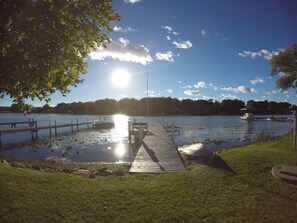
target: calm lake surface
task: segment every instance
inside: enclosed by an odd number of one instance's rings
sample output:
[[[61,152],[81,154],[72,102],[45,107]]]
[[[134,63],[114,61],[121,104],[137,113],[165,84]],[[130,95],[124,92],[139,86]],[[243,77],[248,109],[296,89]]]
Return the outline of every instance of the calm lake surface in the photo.
[[[121,115],[100,116],[84,115],[39,114],[32,114],[24,116],[23,114],[0,114],[0,123],[15,121],[26,121],[34,119],[39,126],[49,125],[50,119],[53,126],[55,122],[58,124],[75,123],[78,119],[79,122],[95,120],[115,121],[115,127],[111,129],[87,129],[87,126],[80,126],[78,133],[75,126],[73,134],[70,127],[63,128],[59,128],[57,137],[49,138],[49,130],[40,130],[38,133],[38,141],[31,142],[31,132],[25,132],[2,135],[2,150],[0,150],[0,156],[18,157],[34,159],[81,162],[129,162],[133,161],[134,157],[129,148],[128,137],[128,121],[147,122],[147,117],[140,116],[132,117]],[[172,121],[176,125],[181,127],[180,135],[174,135],[174,142],[177,147],[196,142],[204,142],[214,151],[241,145],[255,141],[260,134],[263,133],[273,136],[280,136],[289,133],[292,129],[292,122],[263,121],[242,121],[239,116],[163,116],[161,117],[148,117],[148,123],[167,123],[171,126]],[[24,127],[28,127],[29,124],[16,126],[19,128]],[[10,128],[10,126],[0,126],[0,128]],[[54,129],[52,133],[54,136]]]

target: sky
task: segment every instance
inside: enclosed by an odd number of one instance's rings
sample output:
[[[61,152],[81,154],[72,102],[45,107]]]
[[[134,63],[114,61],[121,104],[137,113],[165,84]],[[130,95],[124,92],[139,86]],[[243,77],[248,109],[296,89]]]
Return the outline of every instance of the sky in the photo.
[[[109,34],[112,42],[105,48],[98,47],[97,51],[92,51],[86,59],[89,65],[87,74],[83,76],[85,82],[71,89],[71,93],[64,97],[59,93],[52,94],[52,100],[49,104],[53,107],[59,103],[85,102],[108,98],[119,100],[126,97],[139,99],[146,97],[148,91],[149,97],[169,97],[182,99],[223,101],[225,99],[238,99],[245,102],[249,100],[260,101],[264,100],[297,104],[296,91],[292,89],[282,92],[276,87],[276,81],[280,76],[270,76],[271,68],[268,60],[275,54],[297,42],[297,0],[114,0],[113,7],[122,17],[120,22],[110,24],[114,31]],[[12,100],[6,96],[0,103],[3,106],[11,106]],[[41,106],[47,103],[38,101],[28,101],[35,106]]]

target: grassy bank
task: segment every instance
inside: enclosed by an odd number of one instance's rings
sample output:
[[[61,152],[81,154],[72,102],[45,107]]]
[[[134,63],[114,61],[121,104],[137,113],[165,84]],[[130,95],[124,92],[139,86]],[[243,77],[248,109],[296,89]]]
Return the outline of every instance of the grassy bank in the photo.
[[[155,174],[139,174],[119,176],[99,176],[94,179],[63,173],[51,173],[27,169],[15,168],[0,162],[0,222],[270,222],[296,222],[297,216],[297,186],[273,178],[270,173],[271,167],[276,164],[297,164],[297,150],[293,150],[290,135],[279,140],[254,144],[220,153],[216,158],[214,163],[210,166],[188,163],[186,171],[177,173]]]

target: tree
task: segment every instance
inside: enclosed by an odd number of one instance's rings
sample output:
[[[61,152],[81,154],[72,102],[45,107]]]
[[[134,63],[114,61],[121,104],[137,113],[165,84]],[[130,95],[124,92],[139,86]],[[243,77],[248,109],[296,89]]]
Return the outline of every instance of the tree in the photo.
[[[50,101],[50,95],[59,90],[64,95],[70,92],[69,86],[75,86],[83,81],[80,77],[80,74],[86,74],[87,64],[84,59],[88,56],[90,50],[100,46],[104,47],[110,41],[107,33],[112,31],[108,24],[119,21],[120,17],[111,6],[112,0],[80,0],[72,1],[50,0],[0,0],[0,7],[0,97],[2,98],[7,95],[13,98],[13,102],[24,108],[24,103],[27,98],[33,100],[36,98],[40,100]]]
[[[282,51],[277,55],[275,55],[270,59],[270,63],[272,67],[271,74],[274,75],[280,74],[284,75],[280,77],[277,81],[277,86],[283,91],[290,88],[296,88],[297,86],[297,45],[294,43],[291,47],[287,48]]]

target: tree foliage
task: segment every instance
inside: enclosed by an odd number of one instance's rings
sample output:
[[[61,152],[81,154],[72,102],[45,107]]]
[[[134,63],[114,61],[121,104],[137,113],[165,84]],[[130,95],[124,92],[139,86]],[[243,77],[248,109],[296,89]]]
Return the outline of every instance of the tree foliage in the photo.
[[[286,114],[291,113],[289,109],[292,104],[285,102],[276,103],[278,102],[258,101],[248,101],[245,106],[245,102],[236,99],[232,100],[227,99],[220,102],[219,101],[205,100],[193,100],[187,99],[179,100],[175,98],[166,97],[161,97],[159,98],[148,98],[148,115],[153,116],[188,115],[240,115],[244,112],[240,110],[246,106],[256,114]],[[118,101],[111,99],[101,99],[94,102],[74,102],[69,104],[61,103],[54,107],[50,107],[46,105],[42,107],[36,107],[31,111],[38,113],[59,113],[78,114],[101,115],[110,115],[119,113],[134,116],[140,115],[144,116],[146,115],[147,107],[146,98],[139,99],[129,98],[125,98]],[[14,103],[11,107],[11,112],[17,112]]]
[[[84,59],[88,56],[89,52],[97,46],[105,46],[109,41],[108,32],[112,31],[108,24],[119,21],[120,17],[113,9],[111,5],[112,0],[77,0],[73,1],[55,0],[0,0],[0,80],[0,96],[9,95],[15,103],[23,106],[26,99],[35,100],[35,98],[49,102],[51,94],[59,90],[63,95],[69,93],[69,86],[75,86],[83,81],[79,74],[86,74],[87,64]]]
[[[275,55],[270,59],[270,63],[272,67],[271,73],[272,75],[276,75],[278,74],[282,75],[277,81],[277,85],[282,91],[286,90],[290,88],[296,88],[297,86],[297,44],[293,44],[291,47],[287,48],[282,51],[277,55]]]

